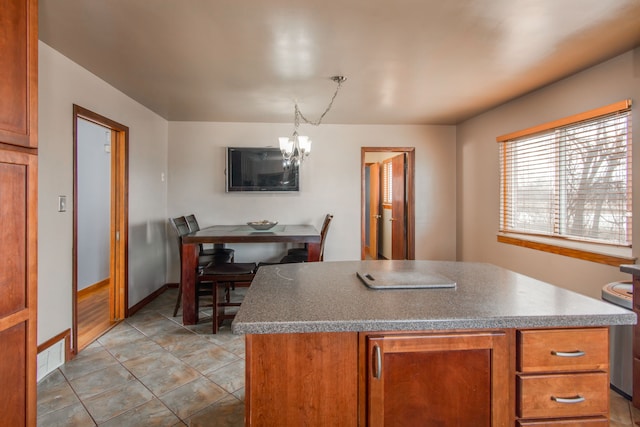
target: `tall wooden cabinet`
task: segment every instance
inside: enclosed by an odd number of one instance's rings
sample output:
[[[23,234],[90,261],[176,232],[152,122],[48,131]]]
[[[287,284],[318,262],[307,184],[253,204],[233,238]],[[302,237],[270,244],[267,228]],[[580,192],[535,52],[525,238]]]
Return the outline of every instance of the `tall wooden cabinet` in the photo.
[[[0,0],[0,259],[2,263],[0,270],[0,385],[0,410],[2,425],[21,426],[36,426],[36,356],[37,260],[37,85],[37,0]]]

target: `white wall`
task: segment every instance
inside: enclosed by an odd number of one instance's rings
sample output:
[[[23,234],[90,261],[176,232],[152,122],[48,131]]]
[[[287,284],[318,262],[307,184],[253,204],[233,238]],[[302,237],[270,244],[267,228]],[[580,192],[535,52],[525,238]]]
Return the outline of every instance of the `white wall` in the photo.
[[[166,283],[166,238],[165,234],[166,208],[166,182],[161,182],[161,174],[167,171],[167,122],[158,116],[43,43],[39,42],[39,147],[38,238],[38,344],[43,342],[72,326],[72,304],[73,162],[72,107],[74,103],[129,127],[129,307],[133,305]],[[68,208],[64,213],[57,213],[57,195],[66,195]]]
[[[78,216],[77,222],[78,234],[78,248],[77,287],[79,291],[110,277],[110,238],[111,154],[105,150],[105,145],[111,146],[111,130],[87,120],[79,119],[77,125],[77,142],[78,172],[77,204]]]
[[[277,146],[277,137],[291,133],[291,124],[169,122],[168,216],[177,216],[193,213],[197,216],[201,227],[214,224],[239,224],[254,220],[268,219],[286,223],[312,223],[319,229],[326,212],[334,214],[325,249],[325,260],[360,260],[361,172],[361,146],[400,146],[416,148],[416,259],[455,260],[456,231],[455,226],[455,128],[451,126],[323,125],[316,127],[302,125],[300,131],[314,140],[311,155],[301,166],[301,192],[293,194],[237,194],[225,193],[225,146]],[[285,248],[276,244],[246,245],[229,245],[236,248],[236,259],[253,261],[277,259]],[[169,269],[168,280],[177,282],[179,277],[179,260],[176,240],[172,232],[169,244]]]
[[[457,130],[458,210],[458,229],[457,251],[459,260],[490,262],[548,282],[597,298],[604,284],[617,280],[630,280],[630,276],[619,272],[619,268],[496,242],[499,213],[499,173],[497,136],[547,122],[630,98],[635,102],[632,120],[636,127],[640,122],[639,104],[640,100],[640,47],[611,60],[586,70],[557,83],[505,104],[459,125]],[[640,247],[640,223],[638,219],[640,203],[640,149],[634,147],[633,193],[634,201],[633,211],[635,216],[633,242],[634,248]],[[635,248],[634,256],[640,253]],[[635,143],[640,139],[636,134]]]

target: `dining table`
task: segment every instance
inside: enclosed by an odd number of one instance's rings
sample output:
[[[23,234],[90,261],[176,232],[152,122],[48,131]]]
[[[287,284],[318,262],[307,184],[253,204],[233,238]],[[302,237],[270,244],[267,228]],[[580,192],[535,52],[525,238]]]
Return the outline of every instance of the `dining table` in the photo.
[[[312,225],[304,224],[277,224],[268,230],[258,230],[249,225],[214,225],[182,236],[181,243],[181,270],[182,316],[184,325],[192,325],[198,323],[198,314],[196,308],[196,282],[198,271],[198,252],[200,244],[255,243],[292,243],[305,244],[308,252],[307,261],[311,262],[319,261],[321,238],[320,232]]]

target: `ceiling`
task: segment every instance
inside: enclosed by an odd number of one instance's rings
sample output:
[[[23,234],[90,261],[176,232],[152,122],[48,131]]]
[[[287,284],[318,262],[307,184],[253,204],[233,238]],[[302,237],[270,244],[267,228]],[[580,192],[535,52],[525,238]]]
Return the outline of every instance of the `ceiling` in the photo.
[[[39,0],[39,39],[169,121],[266,122],[270,123],[293,122],[295,101],[306,118],[316,121],[328,105],[336,85],[329,77],[340,74],[347,78],[323,123],[368,124],[455,124],[484,111],[640,45],[640,0],[252,0]]]

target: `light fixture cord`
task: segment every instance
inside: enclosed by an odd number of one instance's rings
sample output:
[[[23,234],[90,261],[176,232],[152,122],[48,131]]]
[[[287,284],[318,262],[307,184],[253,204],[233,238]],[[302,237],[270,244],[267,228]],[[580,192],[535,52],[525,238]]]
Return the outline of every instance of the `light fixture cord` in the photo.
[[[337,82],[337,86],[335,91],[325,111],[324,111],[316,122],[311,121],[304,116],[300,110],[296,101],[295,105],[295,113],[294,124],[296,131],[299,126],[300,118],[306,123],[315,126],[319,126],[325,116],[330,110],[337,95],[345,78],[334,77],[333,80]]]

